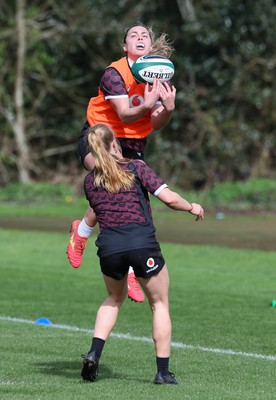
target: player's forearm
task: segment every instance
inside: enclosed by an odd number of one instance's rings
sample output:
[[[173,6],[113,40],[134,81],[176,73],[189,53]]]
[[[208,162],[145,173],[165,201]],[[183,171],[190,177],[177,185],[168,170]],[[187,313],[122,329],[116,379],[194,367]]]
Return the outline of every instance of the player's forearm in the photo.
[[[191,211],[192,208],[191,203],[186,200],[176,193],[175,192],[171,192],[170,195],[170,197],[166,199],[165,204],[172,209],[180,211]]]
[[[141,105],[136,107],[130,108],[126,108],[118,113],[119,117],[125,124],[129,124],[138,120],[144,116],[150,109],[146,106],[143,104]]]
[[[177,193],[172,191],[167,188],[165,188],[159,193],[157,197],[165,204],[172,209],[180,211],[185,211],[190,213],[194,215],[196,215],[196,221],[200,220],[200,219],[204,220],[204,210],[200,204],[195,203],[191,203],[182,197]]]
[[[173,109],[170,111],[167,110],[162,106],[157,109],[154,112],[151,116],[151,121],[152,125],[155,130],[158,130],[164,127],[170,120],[172,116],[174,109]]]

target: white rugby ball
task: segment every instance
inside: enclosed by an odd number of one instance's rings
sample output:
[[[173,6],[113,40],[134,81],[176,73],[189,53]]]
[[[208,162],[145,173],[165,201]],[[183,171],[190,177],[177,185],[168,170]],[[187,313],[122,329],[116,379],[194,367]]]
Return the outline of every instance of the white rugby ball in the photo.
[[[137,59],[133,64],[131,68],[133,76],[140,82],[145,83],[153,83],[154,78],[158,78],[162,82],[170,81],[174,75],[175,71],[174,64],[167,58],[162,56],[154,55],[146,55]]]

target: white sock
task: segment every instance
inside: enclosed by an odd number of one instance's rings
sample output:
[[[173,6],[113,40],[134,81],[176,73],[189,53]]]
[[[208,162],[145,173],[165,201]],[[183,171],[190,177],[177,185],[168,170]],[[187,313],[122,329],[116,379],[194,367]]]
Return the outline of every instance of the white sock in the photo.
[[[91,234],[94,228],[95,227],[91,227],[86,224],[84,218],[79,225],[78,228],[78,232],[79,236],[84,237],[89,237]]]

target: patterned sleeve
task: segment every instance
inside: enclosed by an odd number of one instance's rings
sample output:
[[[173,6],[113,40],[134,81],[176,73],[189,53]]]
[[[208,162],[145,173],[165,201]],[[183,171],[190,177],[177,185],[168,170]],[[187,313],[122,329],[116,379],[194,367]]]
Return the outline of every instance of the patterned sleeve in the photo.
[[[167,184],[146,164],[142,161],[138,160],[134,160],[132,161],[135,165],[136,170],[141,182],[142,186],[149,192],[155,196],[157,196],[163,189],[167,187]]]
[[[100,84],[100,88],[104,94],[105,98],[111,98],[114,96],[118,97],[119,96],[124,96],[128,95],[126,88],[125,83],[122,77],[118,71],[116,69],[112,67],[107,67],[101,79]]]

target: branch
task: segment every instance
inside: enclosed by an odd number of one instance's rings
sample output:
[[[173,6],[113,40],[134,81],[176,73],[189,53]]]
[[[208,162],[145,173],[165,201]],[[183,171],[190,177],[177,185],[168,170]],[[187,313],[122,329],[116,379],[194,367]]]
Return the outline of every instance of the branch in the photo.
[[[177,0],[178,7],[181,14],[183,20],[186,21],[193,21],[195,17],[194,9],[192,4],[192,0]]]
[[[33,155],[33,159],[39,159],[42,157],[48,157],[56,155],[73,151],[76,151],[76,144],[70,144],[72,145],[67,145],[54,148],[45,150],[39,153],[40,154]]]

